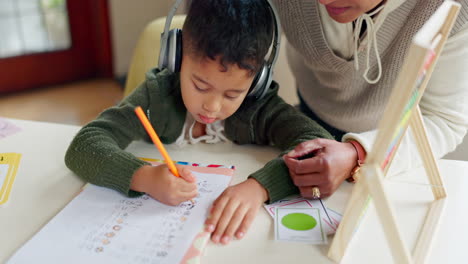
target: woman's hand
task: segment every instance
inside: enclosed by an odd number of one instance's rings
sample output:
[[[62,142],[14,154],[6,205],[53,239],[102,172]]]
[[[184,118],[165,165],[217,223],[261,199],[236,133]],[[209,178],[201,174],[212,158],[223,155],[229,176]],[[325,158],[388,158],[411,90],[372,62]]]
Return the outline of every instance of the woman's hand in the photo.
[[[283,158],[289,170],[290,175],[294,183],[299,189],[302,196],[306,198],[317,198],[312,196],[312,187],[317,186],[319,189],[321,198],[332,195],[343,181],[350,176],[351,171],[357,164],[357,154],[354,146],[350,143],[344,143],[333,140],[325,139],[316,139],[300,143],[294,150],[283,156]],[[300,158],[308,154],[313,157],[302,159]]]
[[[239,239],[243,237],[249,228],[262,204],[269,199],[266,189],[253,178],[250,178],[245,181],[233,186],[228,187],[217,199],[213,204],[210,214],[205,223],[207,233],[208,232],[212,232],[211,239],[214,243],[228,244],[234,235]]]

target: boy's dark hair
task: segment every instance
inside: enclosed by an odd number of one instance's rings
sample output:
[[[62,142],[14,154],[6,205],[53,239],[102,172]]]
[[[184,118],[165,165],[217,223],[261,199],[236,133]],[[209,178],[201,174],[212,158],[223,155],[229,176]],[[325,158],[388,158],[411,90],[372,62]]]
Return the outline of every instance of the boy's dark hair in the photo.
[[[183,52],[188,52],[198,56],[208,57],[213,60],[220,55],[221,64],[226,71],[229,64],[237,64],[239,68],[248,70],[252,76],[261,68],[272,41],[273,31],[273,17],[266,0],[192,0],[182,31],[183,39]]]

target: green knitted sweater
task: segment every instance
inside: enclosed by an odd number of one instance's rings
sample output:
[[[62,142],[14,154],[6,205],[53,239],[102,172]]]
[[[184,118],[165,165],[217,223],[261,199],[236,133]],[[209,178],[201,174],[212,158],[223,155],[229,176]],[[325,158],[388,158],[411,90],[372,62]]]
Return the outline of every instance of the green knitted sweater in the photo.
[[[148,163],[139,159],[124,149],[133,141],[143,139],[150,142],[149,137],[134,112],[135,106],[141,106],[149,118],[152,125],[158,133],[162,142],[168,144],[175,142],[182,132],[186,116],[186,109],[181,98],[179,75],[170,73],[166,70],[153,69],[146,74],[146,80],[131,94],[122,100],[120,104],[104,111],[93,121],[82,128],[74,138],[66,153],[65,162],[70,169],[85,180],[94,184],[114,189],[128,196],[136,196],[142,194],[130,189],[131,178],[136,170]],[[238,144],[248,144],[273,145],[279,148],[283,154],[292,149],[301,142],[317,138],[333,138],[330,134],[315,122],[300,113],[292,106],[284,102],[278,95],[278,86],[274,81],[266,96],[260,100],[253,98],[247,97],[237,111],[231,116],[225,120],[225,133],[227,138]],[[286,166],[281,156],[269,162],[262,168],[249,176],[254,178],[267,189],[269,196],[269,202],[273,202],[286,196],[298,192],[297,187],[292,183]]]

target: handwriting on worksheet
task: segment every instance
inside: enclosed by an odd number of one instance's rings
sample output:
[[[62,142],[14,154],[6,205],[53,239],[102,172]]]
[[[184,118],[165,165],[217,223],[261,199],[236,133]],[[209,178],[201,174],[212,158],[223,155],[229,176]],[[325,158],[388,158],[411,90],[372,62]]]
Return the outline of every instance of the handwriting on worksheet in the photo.
[[[114,191],[92,185],[87,186],[72,202],[53,219],[11,259],[11,263],[23,263],[21,260],[34,259],[39,262],[70,263],[70,259],[75,263],[180,263],[196,236],[202,230],[210,205],[228,185],[231,176],[193,172],[197,179],[199,194],[194,200],[194,204],[189,201],[182,203],[177,206],[167,206],[145,195],[135,198],[127,198]],[[56,255],[44,254],[52,249]]]
[[[136,262],[149,263],[150,260],[155,263],[160,263],[169,256],[169,253],[177,243],[177,238],[182,237],[180,233],[183,231],[192,212],[201,199],[206,199],[206,195],[213,192],[213,188],[217,189],[217,186],[211,186],[206,179],[198,182],[199,195],[194,200],[195,203],[189,202],[185,202],[173,207],[160,204],[157,208],[153,208],[163,217],[157,217],[150,223],[146,223],[134,224],[141,222],[135,217],[140,217],[138,210],[145,210],[142,206],[149,207],[145,204],[150,204],[155,205],[153,199],[146,195],[139,198],[128,199],[121,199],[117,201],[111,206],[114,210],[107,212],[110,214],[103,217],[108,220],[105,225],[99,223],[88,230],[88,234],[79,248],[83,250],[93,251],[97,253],[102,253],[104,252],[117,258],[125,258],[126,255],[133,255],[132,262]],[[132,251],[132,247],[127,244],[132,242],[133,239],[138,240],[142,238],[147,242],[144,245]],[[120,241],[117,236],[132,237],[131,241]],[[111,246],[112,241],[117,241]]]

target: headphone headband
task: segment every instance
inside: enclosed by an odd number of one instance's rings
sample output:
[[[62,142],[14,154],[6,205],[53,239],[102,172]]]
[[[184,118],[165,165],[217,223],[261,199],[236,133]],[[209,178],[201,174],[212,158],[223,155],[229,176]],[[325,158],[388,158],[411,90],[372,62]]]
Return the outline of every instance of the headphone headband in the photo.
[[[171,24],[174,15],[175,15],[176,11],[180,4],[181,4],[182,0],[176,0],[176,1],[171,8],[166,18],[164,29],[165,30],[161,33],[160,44],[160,48],[161,46],[158,62],[158,67],[162,69],[162,65],[164,65],[164,54],[166,54],[167,45],[166,45],[168,37],[169,28]]]
[[[269,58],[268,63],[271,67],[272,69],[275,64],[278,57],[279,52],[280,48],[281,28],[281,26],[279,16],[275,7],[270,1],[271,0],[266,0],[273,15],[274,25],[274,36],[272,46],[272,51]]]

